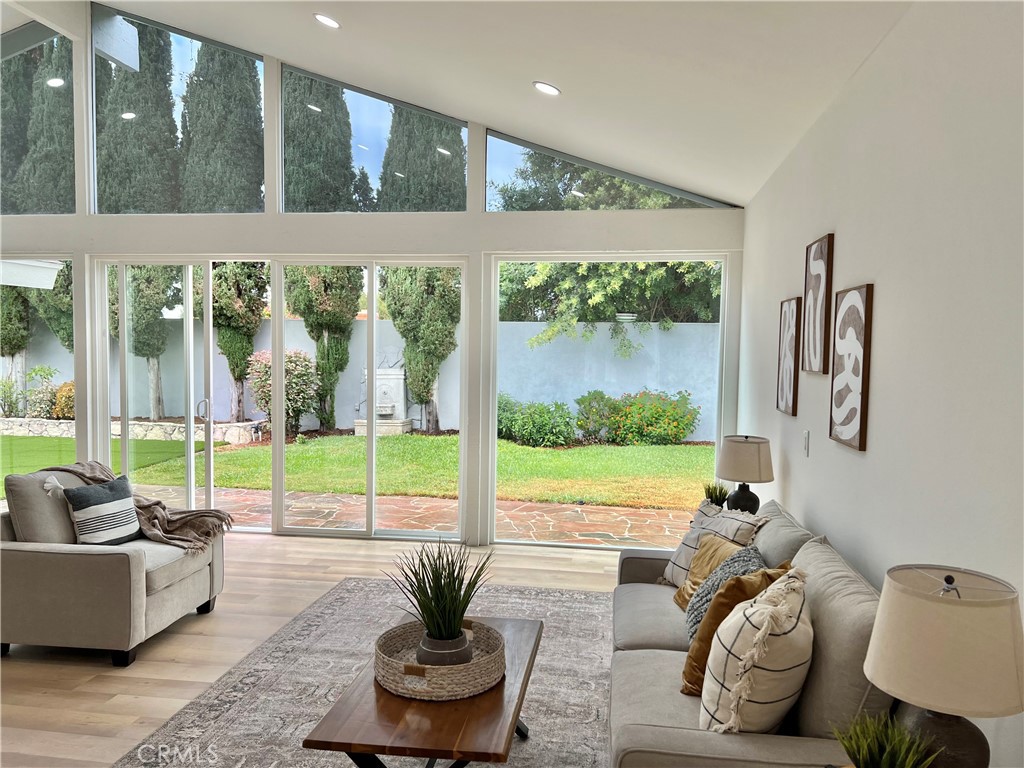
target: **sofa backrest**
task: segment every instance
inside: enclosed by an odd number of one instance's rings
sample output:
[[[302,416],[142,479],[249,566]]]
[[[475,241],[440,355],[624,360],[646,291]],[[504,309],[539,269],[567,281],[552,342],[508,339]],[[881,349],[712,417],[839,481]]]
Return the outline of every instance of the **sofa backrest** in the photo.
[[[0,541],[17,541],[10,514],[7,510],[3,512],[0,512]]]
[[[833,727],[844,728],[859,714],[877,715],[890,711],[893,698],[872,685],[864,675],[863,666],[879,600],[879,593],[820,536],[805,543],[793,558],[793,566],[807,572],[805,593],[814,633],[811,663],[801,696],[795,707],[797,733],[803,737],[833,738]]]
[[[79,487],[86,483],[74,474],[57,471],[41,471],[24,475],[8,475],[4,480],[5,490],[15,536],[18,541],[24,542],[73,544],[77,541],[73,524],[64,494],[58,489],[50,496],[43,486],[48,478],[53,477],[64,487]]]
[[[753,543],[770,568],[777,568],[781,564],[792,559],[804,544],[812,538],[812,534],[797,523],[776,501],[772,500],[761,506],[756,514],[768,517],[768,522],[760,527],[754,536]]]

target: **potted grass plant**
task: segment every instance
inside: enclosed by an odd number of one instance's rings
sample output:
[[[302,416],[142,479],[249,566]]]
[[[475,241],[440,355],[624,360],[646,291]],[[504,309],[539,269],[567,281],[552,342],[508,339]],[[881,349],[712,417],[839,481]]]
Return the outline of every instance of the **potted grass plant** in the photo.
[[[885,715],[874,717],[862,715],[854,719],[846,729],[834,731],[835,736],[852,761],[853,768],[927,768],[938,756],[941,751],[932,749],[930,740],[913,733],[892,718]]]
[[[410,602],[412,609],[404,609],[423,625],[424,631],[416,656],[418,664],[435,666],[466,663],[472,660],[472,646],[463,628],[463,621],[472,600],[487,578],[493,552],[479,557],[471,568],[469,547],[465,543],[455,544],[440,539],[436,544],[425,542],[418,551],[402,553],[394,561],[399,574],[387,574]]]
[[[705,498],[713,504],[719,507],[724,507],[726,501],[730,493],[729,489],[721,483],[715,482],[704,484]]]

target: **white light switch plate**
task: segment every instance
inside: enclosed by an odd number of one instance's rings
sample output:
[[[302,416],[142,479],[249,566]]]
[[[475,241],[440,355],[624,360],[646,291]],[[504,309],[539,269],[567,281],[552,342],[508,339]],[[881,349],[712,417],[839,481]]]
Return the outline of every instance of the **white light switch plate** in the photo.
[[[809,457],[809,453],[810,433],[807,429],[803,433],[803,449],[805,457]]]

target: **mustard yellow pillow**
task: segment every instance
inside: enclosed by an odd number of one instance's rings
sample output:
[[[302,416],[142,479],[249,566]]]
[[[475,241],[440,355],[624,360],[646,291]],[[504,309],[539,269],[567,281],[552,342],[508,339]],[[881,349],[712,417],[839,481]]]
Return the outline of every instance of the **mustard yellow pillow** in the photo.
[[[683,683],[682,692],[688,695],[701,696],[707,662],[714,636],[720,624],[738,604],[754,598],[791,569],[791,563],[787,561],[777,569],[765,569],[746,575],[733,577],[724,582],[713,598],[690,644],[683,672]]]
[[[698,588],[713,571],[741,547],[729,540],[712,533],[706,533],[699,538],[698,551],[694,554],[686,581],[678,588],[674,596],[674,601],[681,609],[686,610],[691,599]]]

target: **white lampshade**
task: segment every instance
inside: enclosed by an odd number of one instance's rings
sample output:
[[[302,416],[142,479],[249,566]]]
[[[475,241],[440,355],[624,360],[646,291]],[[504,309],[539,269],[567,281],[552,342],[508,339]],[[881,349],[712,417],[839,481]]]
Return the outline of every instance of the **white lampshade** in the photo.
[[[864,666],[865,675],[873,684],[902,701],[937,712],[968,717],[1002,717],[1024,712],[1024,635],[1018,594],[1013,585],[991,576],[964,569],[933,565],[901,565],[887,572]],[[954,590],[946,589],[945,577],[952,577]]]
[[[770,482],[774,479],[772,467],[769,439],[762,437],[739,435],[731,435],[723,437],[717,456],[716,474],[719,479],[748,483]]]

